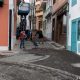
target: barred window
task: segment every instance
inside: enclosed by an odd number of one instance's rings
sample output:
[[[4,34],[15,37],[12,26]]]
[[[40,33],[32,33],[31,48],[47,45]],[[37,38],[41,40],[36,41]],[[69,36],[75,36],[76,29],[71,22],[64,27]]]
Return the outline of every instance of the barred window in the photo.
[[[72,0],[72,5],[73,7],[76,3],[77,5],[77,0]]]

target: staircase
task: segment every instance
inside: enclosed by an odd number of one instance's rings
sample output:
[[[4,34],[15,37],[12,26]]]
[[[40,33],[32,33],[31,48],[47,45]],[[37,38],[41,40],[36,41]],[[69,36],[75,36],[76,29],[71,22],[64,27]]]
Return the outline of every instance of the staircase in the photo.
[[[62,34],[60,37],[59,42],[60,44],[66,46],[66,34]]]

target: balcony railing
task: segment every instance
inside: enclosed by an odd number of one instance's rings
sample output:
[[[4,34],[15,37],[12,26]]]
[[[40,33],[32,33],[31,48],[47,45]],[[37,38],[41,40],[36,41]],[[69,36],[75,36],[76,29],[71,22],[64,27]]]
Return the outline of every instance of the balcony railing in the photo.
[[[60,9],[61,7],[67,3],[68,3],[68,0],[60,0],[56,1],[56,2],[53,6],[53,13],[54,13]]]
[[[44,14],[45,18],[46,18],[50,15],[52,14],[52,6],[49,6],[46,10]]]
[[[41,12],[37,12],[36,15],[37,16],[42,16],[43,15],[43,11],[39,11]]]
[[[37,12],[42,11],[41,7],[40,9],[36,9],[35,11]]]

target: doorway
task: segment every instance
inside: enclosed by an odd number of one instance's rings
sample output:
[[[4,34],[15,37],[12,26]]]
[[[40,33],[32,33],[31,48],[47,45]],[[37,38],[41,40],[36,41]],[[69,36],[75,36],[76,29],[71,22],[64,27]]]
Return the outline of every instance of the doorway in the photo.
[[[54,42],[54,33],[55,23],[55,19],[53,19],[52,22],[52,39]]]
[[[58,16],[57,17],[57,21],[56,34],[56,38],[57,36],[56,42],[57,42],[62,45],[66,46],[66,40],[67,28],[67,23],[66,22],[67,18],[66,13],[64,13]]]

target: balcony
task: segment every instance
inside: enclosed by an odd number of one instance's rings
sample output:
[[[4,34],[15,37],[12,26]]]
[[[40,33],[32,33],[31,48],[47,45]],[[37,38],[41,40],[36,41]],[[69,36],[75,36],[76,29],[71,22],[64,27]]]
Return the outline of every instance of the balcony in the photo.
[[[41,6],[44,8],[45,7],[48,0],[41,0]]]
[[[36,17],[41,16],[43,15],[43,11],[38,12],[36,13]]]
[[[35,3],[35,7],[37,5],[41,5],[41,1],[36,1]]]
[[[36,12],[42,11],[43,10],[38,4],[35,9]]]
[[[0,0],[0,7],[3,7],[4,0]]]
[[[53,6],[53,13],[57,12],[60,8],[62,8],[67,2],[68,4],[68,0],[57,0],[55,4]]]
[[[44,14],[45,18],[49,17],[52,13],[52,6],[49,6],[46,10]]]

